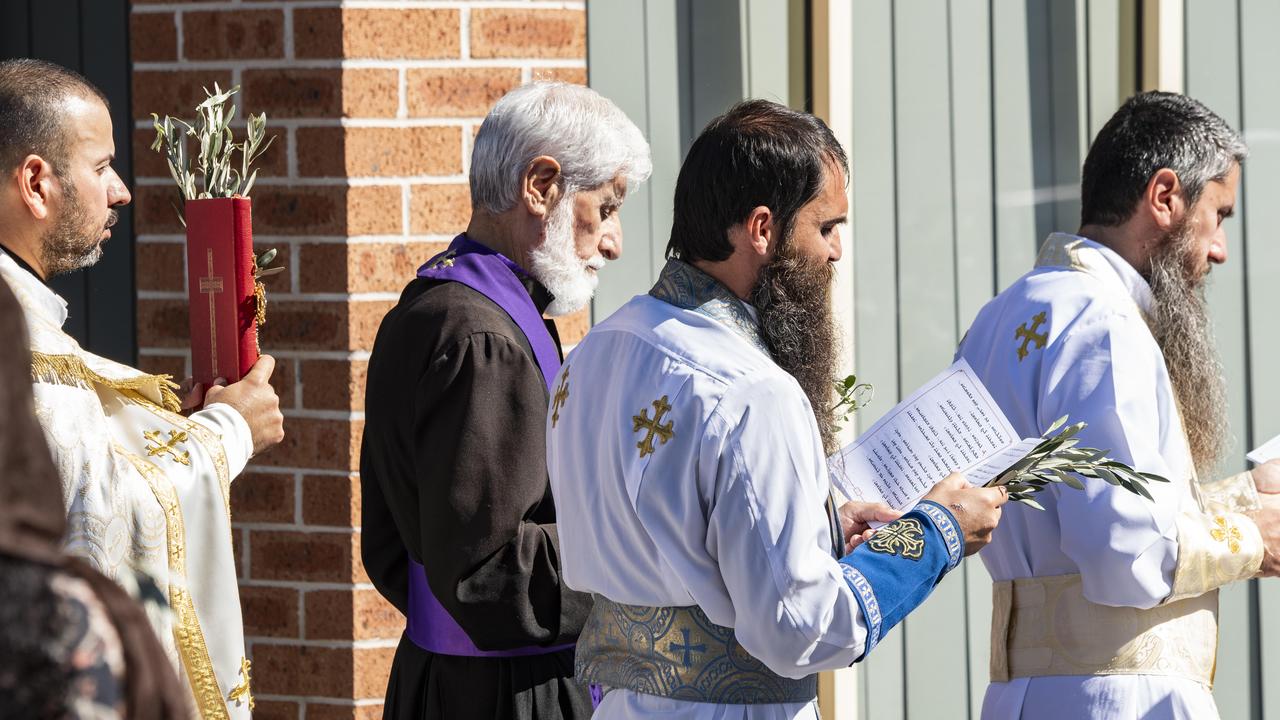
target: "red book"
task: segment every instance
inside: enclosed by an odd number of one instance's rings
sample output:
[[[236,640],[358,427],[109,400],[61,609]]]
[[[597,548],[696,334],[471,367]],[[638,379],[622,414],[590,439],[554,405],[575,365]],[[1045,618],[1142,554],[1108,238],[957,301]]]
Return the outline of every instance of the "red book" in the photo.
[[[184,206],[187,235],[188,287],[193,379],[198,383],[209,384],[219,376],[232,383],[241,379],[258,359],[255,286],[250,199],[237,197],[189,200]]]

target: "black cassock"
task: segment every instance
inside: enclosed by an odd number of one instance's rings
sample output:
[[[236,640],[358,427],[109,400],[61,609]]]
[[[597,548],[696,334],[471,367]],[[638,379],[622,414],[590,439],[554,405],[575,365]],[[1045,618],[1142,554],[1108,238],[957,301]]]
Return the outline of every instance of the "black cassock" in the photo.
[[[376,588],[403,613],[407,611],[407,556],[423,564],[433,593],[481,651],[575,642],[591,605],[590,597],[565,588],[561,579],[555,511],[545,464],[545,427],[549,395],[527,339],[504,310],[483,295],[458,283],[419,278],[410,283],[379,329],[368,367],[365,426],[361,456],[363,562]],[[588,689],[573,679],[573,649],[528,657],[484,658],[438,655],[423,650],[402,636],[392,667],[384,713],[385,718],[483,718],[487,719],[586,718],[592,713]],[[539,284],[525,281],[540,311],[551,299]],[[558,349],[560,339],[547,322]]]

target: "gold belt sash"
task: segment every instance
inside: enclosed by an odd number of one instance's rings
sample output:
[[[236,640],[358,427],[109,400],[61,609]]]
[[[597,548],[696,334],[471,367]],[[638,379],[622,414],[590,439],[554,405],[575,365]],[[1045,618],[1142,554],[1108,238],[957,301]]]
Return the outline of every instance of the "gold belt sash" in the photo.
[[[1217,591],[1147,609],[1104,606],[1085,600],[1080,575],[1027,578],[994,583],[990,675],[992,682],[1003,682],[1022,677],[1098,675],[1157,675],[1184,678],[1212,687],[1216,660],[1218,597]]]

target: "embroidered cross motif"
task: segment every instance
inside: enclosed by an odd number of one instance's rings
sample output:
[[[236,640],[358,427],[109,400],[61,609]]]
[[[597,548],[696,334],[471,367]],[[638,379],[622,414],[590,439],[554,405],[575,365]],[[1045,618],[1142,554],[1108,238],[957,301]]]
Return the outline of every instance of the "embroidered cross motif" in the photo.
[[[660,440],[660,444],[664,444],[674,436],[673,429],[673,421],[669,421],[665,425],[661,424],[662,417],[672,408],[668,402],[668,396],[664,395],[659,399],[652,402],[655,413],[653,419],[649,419],[647,409],[643,409],[639,415],[633,416],[633,432],[638,432],[643,429],[647,430],[646,435],[636,444],[641,458],[654,453],[654,442],[655,436]]]
[[[1022,344],[1017,351],[1020,363],[1029,354],[1028,347],[1033,342],[1038,350],[1044,348],[1048,339],[1048,333],[1037,333],[1040,325],[1046,321],[1046,314],[1042,311],[1033,317],[1031,327],[1028,328],[1026,322],[1019,326],[1015,333],[1015,338],[1022,338]]]
[[[923,555],[925,544],[923,529],[919,521],[914,518],[905,518],[886,525],[876,532],[867,543],[870,550],[885,554],[899,556],[913,560],[919,560]]]
[[[553,397],[553,412],[551,425],[554,429],[558,421],[560,408],[562,408],[569,395],[568,387],[569,379],[569,368],[567,366],[560,384]]]
[[[432,270],[436,270],[447,267],[452,267],[454,264],[454,257],[456,257],[456,251],[450,250],[445,253],[434,260],[428,265],[427,269]]]
[[[1215,523],[1218,527],[1211,530],[1211,537],[1216,541],[1227,543],[1230,553],[1237,554],[1241,547],[1243,536],[1240,530],[1237,526],[1229,524],[1226,518],[1220,516],[1215,518]]]
[[[208,276],[199,278],[199,292],[208,296],[212,373],[218,376],[218,361],[216,311],[214,294],[221,294],[224,290],[224,282],[222,276],[214,276],[213,250],[208,248],[207,257]]]
[[[184,431],[170,430],[168,439],[164,440],[160,430],[152,430],[143,433],[144,439],[155,445],[148,445],[145,449],[149,457],[166,455],[176,462],[187,466],[191,465],[189,453],[184,451],[179,453],[177,447],[180,443],[188,441],[188,434]]]
[[[678,644],[672,641],[668,645],[669,652],[682,654],[682,663],[685,668],[692,668],[692,653],[705,653],[707,649],[706,645],[701,643],[695,645],[691,644],[690,630],[686,628],[682,628],[683,644]]]
[[[256,704],[250,690],[250,676],[251,662],[246,658],[242,658],[240,673],[241,683],[234,688],[230,692],[227,699],[235,702],[238,706],[247,701],[250,710],[253,710]]]

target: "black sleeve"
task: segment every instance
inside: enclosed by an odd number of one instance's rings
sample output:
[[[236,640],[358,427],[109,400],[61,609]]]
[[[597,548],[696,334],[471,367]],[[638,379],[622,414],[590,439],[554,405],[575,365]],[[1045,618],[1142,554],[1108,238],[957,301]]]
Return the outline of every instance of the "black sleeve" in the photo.
[[[403,614],[407,615],[408,602],[407,571],[408,556],[381,488],[371,468],[362,463],[361,474],[361,556],[365,569],[376,589]]]
[[[483,332],[467,336],[436,358],[418,383],[412,442],[420,481],[421,548],[429,584],[434,594],[480,649],[492,650],[575,641],[590,607],[590,597],[567,589],[561,579],[556,525],[533,522],[531,516],[553,517],[542,504],[551,502],[545,456],[546,388],[538,367],[521,347],[504,335]]]

